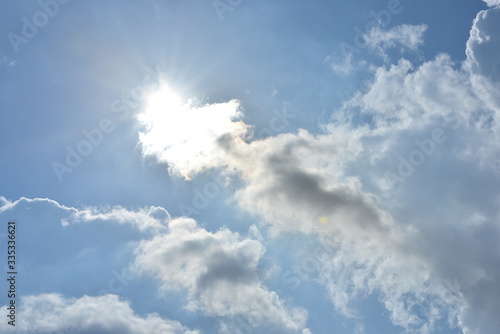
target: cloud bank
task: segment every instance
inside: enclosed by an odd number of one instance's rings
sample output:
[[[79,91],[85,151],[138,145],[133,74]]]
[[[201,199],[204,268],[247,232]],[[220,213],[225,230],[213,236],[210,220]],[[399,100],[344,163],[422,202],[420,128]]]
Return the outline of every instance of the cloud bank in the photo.
[[[164,319],[155,313],[144,316],[140,316],[134,313],[128,302],[121,300],[117,295],[106,295],[97,297],[85,296],[78,298],[66,298],[59,294],[26,295],[22,298],[20,310],[18,314],[18,322],[14,328],[3,321],[0,325],[3,333],[47,333],[109,334],[113,333],[136,334],[198,334],[201,332],[189,330],[177,322]],[[3,310],[8,306],[2,306]]]
[[[357,317],[352,303],[366,294],[375,294],[388,311],[392,322],[410,331],[430,333],[443,324],[461,329],[466,333],[496,333],[500,326],[494,311],[500,308],[499,268],[500,258],[496,241],[500,237],[499,220],[500,184],[497,158],[500,148],[498,80],[500,73],[496,56],[500,50],[498,22],[499,9],[493,8],[477,14],[466,46],[467,60],[462,64],[456,64],[444,53],[418,66],[405,59],[376,69],[371,83],[332,114],[331,122],[323,125],[324,134],[313,135],[304,130],[251,142],[244,141],[245,125],[228,117],[239,112],[236,103],[223,119],[221,131],[202,130],[200,135],[208,140],[209,152],[216,152],[212,160],[199,159],[199,154],[185,155],[181,158],[162,158],[177,146],[157,136],[156,150],[147,153],[190,176],[210,168],[217,168],[232,173],[244,182],[234,197],[241,208],[261,218],[272,234],[294,231],[310,235],[330,244],[338,252],[323,261],[320,278],[335,308],[346,316]],[[399,44],[415,49],[421,44],[425,26],[396,27],[388,32],[373,31],[371,39],[374,48],[386,49]],[[204,127],[211,130],[220,120],[217,116]]]

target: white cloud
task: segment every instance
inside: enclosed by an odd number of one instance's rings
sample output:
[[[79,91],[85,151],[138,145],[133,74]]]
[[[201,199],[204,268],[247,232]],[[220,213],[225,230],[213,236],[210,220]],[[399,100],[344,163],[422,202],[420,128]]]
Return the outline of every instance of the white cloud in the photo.
[[[416,51],[424,44],[424,34],[427,30],[427,26],[423,24],[419,25],[407,25],[405,24],[394,27],[389,30],[385,30],[379,27],[374,27],[361,36],[365,43],[364,47],[369,51],[374,52],[380,56],[388,63],[389,57],[386,50],[395,49],[402,53],[409,51]],[[355,53],[346,48],[339,52],[325,57],[325,61],[334,73],[341,76],[346,76],[351,74],[355,71],[366,67],[367,63],[365,61],[355,60]]]
[[[0,323],[1,333],[24,333],[28,334],[37,333],[48,333],[109,334],[113,333],[134,334],[199,334],[197,330],[189,330],[178,322],[164,319],[155,313],[142,316],[135,314],[128,302],[121,300],[115,295],[106,295],[97,297],[85,296],[78,298],[66,298],[59,294],[42,294],[25,296],[21,298],[21,304],[18,309],[16,327],[9,326],[5,320]],[[1,306],[4,311],[8,306]]]
[[[150,274],[160,280],[164,290],[183,289],[189,292],[189,301],[187,308],[194,310],[199,309],[209,316],[222,317],[221,332],[239,333],[235,319],[256,331],[272,330],[273,333],[301,333],[308,315],[303,309],[286,307],[276,294],[264,287],[259,278],[257,267],[265,249],[258,241],[240,238],[238,234],[225,229],[212,233],[198,227],[194,220],[186,218],[173,219],[169,224],[169,232],[142,243],[138,246],[135,267],[139,272]]]
[[[423,44],[424,40],[423,36],[428,27],[424,24],[418,25],[409,25],[405,24],[394,27],[389,30],[384,30],[379,27],[374,27],[367,32],[363,37],[368,48],[376,51],[380,54],[385,56],[385,50],[393,48],[400,48],[401,51],[408,50],[416,50]]]
[[[37,198],[29,199],[31,198],[22,197],[15,201],[9,200],[2,196],[0,196],[0,214],[8,210],[14,209],[18,205],[22,203],[47,203],[63,210],[73,212],[78,211],[74,208],[65,206],[58,203],[58,202],[48,198]]]
[[[325,286],[336,309],[347,316],[356,316],[352,301],[374,292],[390,313],[392,322],[406,329],[422,333],[430,333],[444,322],[459,327],[466,333],[497,334],[500,324],[494,312],[500,308],[500,255],[496,241],[500,236],[500,173],[495,160],[500,150],[500,106],[497,86],[498,12],[496,8],[480,13],[475,21],[467,47],[468,60],[462,65],[454,63],[449,56],[441,54],[417,67],[404,59],[395,64],[378,68],[369,87],[356,95],[324,126],[325,134],[313,135],[304,130],[248,143],[236,134],[219,137],[216,160],[203,165],[210,167],[223,167],[235,172],[245,182],[236,195],[239,205],[272,226],[271,232],[297,231],[316,236],[337,249],[337,253],[323,260],[320,279]],[[421,44],[425,26],[398,26],[388,32],[374,30],[368,41],[373,49],[403,46],[414,50]],[[386,182],[387,172],[397,174],[403,160],[412,161],[411,170],[396,183]],[[357,113],[373,119],[368,125],[358,124],[353,116]],[[183,156],[188,161],[198,162],[196,157]]]
[[[493,9],[484,10],[478,13],[473,23],[467,45],[466,51],[469,63],[478,73],[488,76],[494,81],[500,82],[500,61],[498,54],[500,51],[500,37],[498,33],[500,26],[500,8],[491,8]]]
[[[153,206],[145,208],[141,208],[134,211],[129,210],[120,206],[116,206],[109,208],[98,208],[90,207],[73,212],[69,217],[62,220],[61,222],[63,226],[76,223],[98,221],[96,220],[117,222],[121,224],[129,223],[137,227],[141,230],[160,230],[166,228],[166,223],[170,218],[169,213],[162,207]]]
[[[403,59],[398,64],[392,65],[388,68],[381,67],[376,70],[372,84],[366,92],[359,93],[350,101],[346,103],[344,107],[345,111],[354,109],[373,116],[378,131],[388,130],[392,131],[395,128],[420,128],[439,118],[448,118],[459,116],[465,120],[469,119],[473,111],[481,102],[467,83],[469,79],[467,73],[456,70],[457,66],[451,60],[448,55],[440,54],[434,60],[426,62],[416,69],[409,61]]]
[[[487,108],[496,112],[495,119],[499,120],[500,114],[500,96],[498,92],[500,89],[500,57],[497,56],[500,52],[500,37],[498,33],[500,29],[500,8],[496,7],[491,9],[479,12],[474,21],[467,44],[467,60],[465,65],[471,74],[471,83],[475,93],[483,100]]]
[[[500,6],[500,0],[483,0],[487,5],[491,7]]]
[[[29,204],[34,203],[46,203],[54,207],[64,211],[69,215],[61,220],[61,225],[66,226],[72,224],[85,222],[104,221],[112,221],[121,224],[130,224],[142,231],[149,230],[160,230],[165,228],[165,224],[170,218],[169,213],[162,207],[153,206],[142,208],[135,210],[129,210],[120,206],[106,207],[88,207],[80,209],[63,205],[54,200],[47,198],[31,198],[22,197],[15,201],[11,201],[0,195],[0,214],[8,210],[12,210],[21,204],[25,203]]]

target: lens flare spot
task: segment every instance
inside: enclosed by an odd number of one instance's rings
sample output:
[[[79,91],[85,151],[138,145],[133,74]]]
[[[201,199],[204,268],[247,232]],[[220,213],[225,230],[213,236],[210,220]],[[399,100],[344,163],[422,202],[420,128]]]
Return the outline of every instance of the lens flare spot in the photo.
[[[326,216],[321,216],[319,219],[319,220],[322,225],[326,225],[329,221],[328,217]]]

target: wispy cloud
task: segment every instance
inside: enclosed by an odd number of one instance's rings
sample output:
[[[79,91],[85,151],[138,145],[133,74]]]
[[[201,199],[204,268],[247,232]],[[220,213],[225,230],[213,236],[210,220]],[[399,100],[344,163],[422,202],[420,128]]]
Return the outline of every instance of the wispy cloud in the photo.
[[[404,25],[395,26],[389,30],[385,30],[379,27],[375,27],[370,30],[363,37],[369,49],[377,51],[380,55],[385,55],[387,49],[398,48],[402,51],[409,50],[416,51],[424,42],[424,34],[427,29],[427,26],[423,24],[419,25],[408,25],[404,24]]]
[[[11,201],[0,195],[0,214],[5,211],[13,209],[20,204],[43,203],[48,204],[56,208],[61,209],[69,215],[61,220],[62,227],[67,225],[85,222],[106,221],[112,221],[121,224],[129,224],[135,226],[141,230],[159,230],[164,229],[170,217],[169,213],[162,207],[153,206],[139,209],[135,211],[120,206],[106,207],[87,207],[81,208],[69,207],[61,204],[54,200],[47,198],[31,198],[22,197],[15,201]]]
[[[338,55],[334,54],[326,57],[325,61],[330,67],[332,71],[338,75],[345,76],[352,74],[354,71],[363,65],[363,63],[353,63],[354,54],[350,53],[343,53],[345,54]]]
[[[389,50],[398,51],[401,55],[410,52],[417,52],[424,43],[424,35],[428,27],[424,24],[418,25],[412,25],[403,24],[394,27],[388,30],[380,27],[374,27],[358,37],[363,41],[364,49],[370,52],[376,54],[384,59],[384,61],[389,62],[391,58],[387,55]],[[341,76],[345,76],[366,68],[367,64],[366,61],[358,59],[359,55],[352,51],[347,49],[334,53],[326,57],[325,61],[334,73]]]

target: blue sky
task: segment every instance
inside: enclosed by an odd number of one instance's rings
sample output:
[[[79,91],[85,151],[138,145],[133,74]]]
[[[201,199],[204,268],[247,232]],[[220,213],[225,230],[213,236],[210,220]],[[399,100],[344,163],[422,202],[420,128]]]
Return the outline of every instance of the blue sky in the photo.
[[[492,334],[500,331],[496,310],[500,309],[500,191],[500,64],[500,4],[499,0],[385,1],[247,1],[243,0],[189,1],[112,1],[42,0],[4,2],[0,23],[0,160],[0,296],[2,333],[283,333],[314,334],[351,333]],[[16,327],[7,323],[7,222],[17,223],[17,262]]]

